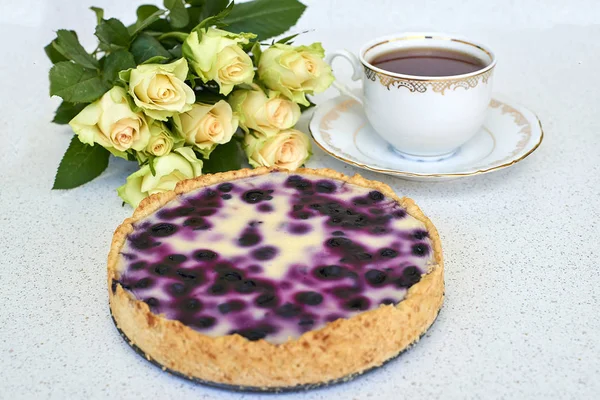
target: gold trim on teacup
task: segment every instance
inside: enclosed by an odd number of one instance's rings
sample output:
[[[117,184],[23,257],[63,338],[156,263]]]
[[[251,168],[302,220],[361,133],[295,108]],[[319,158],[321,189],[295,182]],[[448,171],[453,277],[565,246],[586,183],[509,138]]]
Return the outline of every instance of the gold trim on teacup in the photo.
[[[488,173],[509,167],[525,159],[541,145],[544,137],[544,131],[540,120],[536,115],[532,113],[537,121],[540,131],[540,137],[537,143],[528,151],[520,157],[504,163],[500,165],[493,165],[496,163],[508,160],[524,148],[531,136],[532,130],[531,126],[525,116],[519,111],[513,107],[496,99],[492,99],[490,103],[490,107],[495,108],[501,108],[501,114],[510,114],[513,118],[516,124],[521,128],[520,133],[522,136],[514,150],[507,156],[500,160],[488,163],[487,165],[475,171],[466,173],[441,173],[435,174],[417,173],[387,169],[382,169],[374,167],[351,160],[352,156],[332,144],[329,129],[331,129],[331,123],[338,119],[341,113],[358,104],[356,100],[350,99],[339,103],[334,107],[325,115],[321,119],[319,126],[320,133],[326,143],[335,153],[324,147],[316,138],[311,128],[312,122],[316,114],[312,116],[308,126],[309,131],[315,143],[326,153],[335,158],[357,167],[375,172],[398,176],[422,178],[445,178],[473,176]]]
[[[370,80],[374,82],[377,80],[390,91],[390,87],[405,88],[412,92],[425,93],[430,86],[434,93],[444,94],[446,90],[455,90],[459,88],[469,89],[474,88],[480,83],[486,84],[493,73],[495,65],[495,58],[493,54],[482,46],[463,40],[444,36],[424,35],[413,35],[383,40],[371,46],[361,52],[361,63],[363,64],[365,76]],[[376,67],[366,60],[365,56],[371,49],[384,44],[397,41],[404,41],[407,40],[438,40],[458,42],[478,49],[488,55],[490,61],[486,66],[479,70],[468,74],[452,76],[434,77],[422,77],[410,75],[391,73]]]
[[[384,74],[373,70],[367,66],[364,66],[365,77],[375,83],[377,77],[379,82],[390,91],[390,87],[402,88],[406,88],[411,92],[415,92],[422,93],[426,92],[429,86],[436,93],[444,95],[446,90],[455,90],[459,88],[463,88],[467,90],[476,87],[480,82],[484,84],[487,83],[493,72],[493,68],[483,73],[476,75],[458,79],[434,80],[429,81],[409,79],[396,77]]]

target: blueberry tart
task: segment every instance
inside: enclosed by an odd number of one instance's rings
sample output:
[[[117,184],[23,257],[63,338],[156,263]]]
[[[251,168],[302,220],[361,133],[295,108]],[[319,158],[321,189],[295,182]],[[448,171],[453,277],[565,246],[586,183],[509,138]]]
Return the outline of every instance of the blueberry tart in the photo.
[[[108,262],[108,279],[110,306],[114,321],[127,341],[149,360],[174,373],[200,382],[251,390],[278,390],[309,387],[346,380],[384,363],[418,340],[434,321],[444,299],[442,247],[436,229],[411,199],[398,197],[387,185],[358,176],[350,177],[331,170],[302,169],[292,172],[264,168],[207,175],[179,183],[174,191],[149,196],[115,232]]]

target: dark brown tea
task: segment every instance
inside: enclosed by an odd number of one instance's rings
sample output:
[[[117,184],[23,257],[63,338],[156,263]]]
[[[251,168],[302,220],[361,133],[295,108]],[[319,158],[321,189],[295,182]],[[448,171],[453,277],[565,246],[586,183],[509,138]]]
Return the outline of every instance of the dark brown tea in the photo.
[[[429,76],[433,77],[450,76],[465,74],[477,71],[483,68],[487,65],[483,60],[469,54],[441,48],[433,48],[416,48],[398,49],[379,55],[371,61],[371,64],[381,69],[391,72],[401,74],[417,76]]]

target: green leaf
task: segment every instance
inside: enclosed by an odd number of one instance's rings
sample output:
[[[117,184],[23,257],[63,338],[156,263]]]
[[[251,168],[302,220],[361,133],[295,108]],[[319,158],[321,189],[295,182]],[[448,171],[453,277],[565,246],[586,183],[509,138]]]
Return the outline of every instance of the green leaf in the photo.
[[[217,14],[213,16],[208,17],[201,21],[193,30],[200,32],[201,29],[208,29],[209,27],[216,26],[217,28],[226,26],[227,24],[223,23],[223,19],[229,15],[233,11],[234,4],[232,1],[228,6]]]
[[[226,9],[230,2],[230,0],[209,0],[202,8],[201,19],[205,19],[209,17],[214,16]]]
[[[206,1],[207,0],[185,0],[186,3],[194,7],[201,7],[205,5]],[[211,2],[215,2],[218,0],[208,0],[210,5]]]
[[[189,21],[189,16],[183,0],[164,0],[164,5],[169,11],[169,16],[168,16],[172,26],[175,28],[182,28],[188,25]]]
[[[132,54],[126,50],[123,49],[112,52],[106,56],[104,63],[104,77],[106,81],[110,83],[114,83],[118,78],[119,72],[127,69],[136,67],[136,63]]]
[[[50,80],[50,96],[57,95],[64,99],[63,100],[74,103],[87,103],[95,101],[111,88],[103,81],[96,70],[87,69],[79,65],[67,61],[63,61],[56,64],[51,68],[49,76]]]
[[[137,64],[140,64],[149,59],[156,56],[161,56],[166,58],[170,58],[171,54],[163,47],[157,39],[149,35],[142,33],[132,42],[130,49],[132,53]]]
[[[169,53],[171,54],[173,58],[178,59],[182,57],[182,46],[180,45],[178,45],[170,49],[168,49]]]
[[[259,65],[260,58],[262,54],[262,51],[260,42],[256,41],[252,46],[250,52],[251,50],[253,61],[255,66]]]
[[[97,25],[98,25],[102,22],[104,15],[104,10],[101,8],[95,7],[93,6],[89,8],[96,14],[97,21]]]
[[[69,102],[63,101],[56,110],[54,119],[51,121],[54,123],[63,125],[64,124],[68,124],[79,112],[85,108],[87,104],[83,103],[74,104]]]
[[[245,32],[251,32],[257,34],[259,41],[282,34],[295,24],[303,13],[306,7],[305,5],[296,0],[256,0],[245,3],[236,4],[232,12],[222,21],[228,25],[228,31],[236,33]]]
[[[142,63],[143,64],[161,64],[166,62],[164,61],[168,61],[171,59],[166,57],[160,56],[154,56],[147,60]]]
[[[136,11],[137,19],[140,23],[148,18],[153,14],[161,10],[157,7],[158,6],[145,4],[138,7]]]
[[[134,28],[130,31],[131,37],[136,35],[155,22],[159,20],[161,15],[162,15],[167,11],[158,9],[157,10],[142,20],[138,20],[134,26]]]
[[[195,89],[196,85],[196,81],[198,78],[194,75],[193,71],[192,73],[188,73],[187,79],[189,82],[189,86],[193,89]]]
[[[204,159],[203,173],[210,173],[223,172],[233,170],[240,169],[245,158],[242,150],[238,141],[235,138],[226,144],[218,145],[210,155],[210,159]]]
[[[57,63],[61,61],[68,61],[68,59],[55,49],[53,45],[54,41],[45,46],[44,49],[45,53],[53,64]]]
[[[79,42],[75,32],[66,30],[59,30],[57,33],[57,39],[53,43],[53,47],[61,54],[68,59],[86,68],[94,69],[98,67],[98,61],[92,56],[86,52]]]
[[[102,43],[123,47],[128,47],[131,40],[131,38],[127,29],[123,23],[117,19],[113,18],[106,20],[104,20],[96,27],[95,34]]]
[[[91,181],[102,173],[108,165],[108,161],[110,153],[105,149],[98,145],[90,146],[81,142],[76,136],[74,136],[60,163],[52,189],[69,189],[77,187]]]
[[[172,30],[172,28],[168,21],[164,19],[159,19],[160,15],[164,14],[166,11],[162,10],[154,5],[146,5],[148,4],[139,6],[136,12],[137,18],[136,24],[129,28],[131,33],[139,26],[146,25],[141,29],[159,32],[168,32]]]
[[[156,172],[154,164],[155,160],[156,157],[152,155],[149,155],[147,160],[148,166],[149,164],[150,171],[153,176],[156,176]]]
[[[113,46],[102,42],[98,42],[97,51],[100,51],[105,53],[113,50]],[[119,47],[114,47],[117,48]]]
[[[292,44],[292,40],[298,36],[298,35],[309,32],[307,31],[303,31],[305,32],[302,32],[290,35],[283,38],[277,41],[276,42],[276,43],[283,44]]]

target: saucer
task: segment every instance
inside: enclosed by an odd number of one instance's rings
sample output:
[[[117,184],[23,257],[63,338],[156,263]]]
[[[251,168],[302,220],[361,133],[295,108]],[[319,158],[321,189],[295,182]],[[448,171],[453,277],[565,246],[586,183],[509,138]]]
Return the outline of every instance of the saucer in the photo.
[[[495,96],[490,103],[484,125],[476,135],[449,157],[436,161],[421,161],[404,158],[376,133],[367,120],[361,104],[348,96],[339,96],[322,104],[317,107],[309,124],[309,129],[314,140],[325,152],[340,160],[357,167],[406,179],[421,181],[438,181],[472,176],[491,172],[509,167],[522,160],[538,148],[543,138],[543,132],[540,121],[533,112],[503,97]]]

